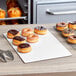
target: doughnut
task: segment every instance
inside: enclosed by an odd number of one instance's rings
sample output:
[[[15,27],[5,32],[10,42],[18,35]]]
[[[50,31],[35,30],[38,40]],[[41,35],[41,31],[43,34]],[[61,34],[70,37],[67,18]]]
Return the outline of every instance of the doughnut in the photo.
[[[67,28],[68,29],[64,29],[62,32],[62,35],[65,37],[67,37],[71,35],[74,35],[74,30]]]
[[[17,46],[21,44],[26,42],[26,41],[23,37],[19,36],[15,36],[13,39],[13,42],[12,43]]]
[[[39,36],[36,34],[32,34],[27,37],[27,42],[31,43],[35,43],[39,41]]]
[[[59,31],[63,31],[64,29],[68,28],[68,25],[66,23],[62,22],[61,23],[57,23],[56,25],[56,29]]]
[[[12,29],[7,32],[7,37],[10,39],[12,39],[16,36],[20,36],[20,35],[19,31],[15,30],[16,29]]]
[[[76,30],[76,21],[68,23],[68,27],[74,30]]]
[[[31,51],[32,50],[31,46],[27,43],[24,43],[20,44],[17,48],[18,52],[23,53],[27,53]]]
[[[6,17],[6,13],[5,10],[4,10],[0,8],[0,18],[5,18]]]
[[[23,29],[22,30],[22,36],[26,37],[30,35],[31,34],[33,34],[33,30],[29,28],[25,28]]]
[[[46,28],[43,26],[38,26],[34,28],[34,32],[37,34],[41,35],[45,35],[47,32],[47,28]]]
[[[20,7],[14,7],[16,8],[13,7],[9,9],[7,13],[8,13],[8,17],[12,17],[10,18],[17,17],[21,17],[22,13],[20,9],[18,8]]]
[[[76,44],[76,35],[73,35],[69,36],[67,40],[69,43]]]

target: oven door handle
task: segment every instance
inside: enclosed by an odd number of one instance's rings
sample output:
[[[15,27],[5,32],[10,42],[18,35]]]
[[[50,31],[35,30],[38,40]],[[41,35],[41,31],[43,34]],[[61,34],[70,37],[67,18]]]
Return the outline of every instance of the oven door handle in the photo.
[[[55,12],[51,12],[50,9],[47,9],[46,12],[47,14],[52,15],[58,15],[69,14],[76,14],[76,11],[72,10],[73,11],[65,11]]]

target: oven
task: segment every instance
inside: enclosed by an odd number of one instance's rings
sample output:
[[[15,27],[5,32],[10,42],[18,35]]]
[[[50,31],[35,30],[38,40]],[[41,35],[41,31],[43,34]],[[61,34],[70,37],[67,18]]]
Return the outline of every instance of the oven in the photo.
[[[76,0],[34,0],[34,3],[33,10],[34,8],[33,13],[33,23],[36,24],[45,24],[52,23],[65,22],[76,21]]]
[[[0,18],[0,24],[1,26],[3,21],[5,24],[3,25],[7,25],[18,24],[31,24],[31,0],[14,0],[16,1],[18,6],[16,7],[19,7],[22,13],[23,14],[19,17],[12,17],[14,18],[8,17],[8,13],[6,12],[8,12],[8,8],[7,1],[10,2],[8,1],[12,1],[10,0],[0,0],[0,8],[4,10],[5,10],[6,14],[6,17],[4,18]]]

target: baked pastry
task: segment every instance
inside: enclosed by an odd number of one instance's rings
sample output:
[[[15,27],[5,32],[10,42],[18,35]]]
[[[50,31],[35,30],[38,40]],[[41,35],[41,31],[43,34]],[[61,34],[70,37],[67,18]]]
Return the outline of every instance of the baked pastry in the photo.
[[[62,35],[65,37],[67,37],[71,35],[74,35],[74,30],[67,28],[68,29],[64,29],[62,32]]]
[[[6,13],[5,10],[4,10],[0,8],[0,18],[5,18],[6,17]]]
[[[39,36],[36,34],[32,34],[27,37],[27,42],[31,43],[35,43],[39,41]]]
[[[31,51],[32,49],[30,45],[26,43],[22,43],[24,44],[20,44],[17,49],[19,49],[17,50],[21,53],[27,53]]]
[[[6,22],[4,21],[0,21],[0,25],[6,25]]]
[[[38,26],[34,28],[34,32],[37,34],[41,35],[45,35],[47,32],[47,28],[46,28],[43,26]]]
[[[76,30],[76,21],[72,22],[70,22],[68,23],[68,27],[74,30]]]
[[[12,29],[7,32],[7,37],[11,39],[12,39],[16,36],[20,36],[20,35],[19,31],[15,30],[16,29]]]
[[[15,36],[13,39],[13,42],[12,43],[17,46],[21,44],[26,42],[26,41],[23,37],[19,36]]]
[[[67,40],[69,43],[76,44],[76,35],[73,35],[69,36]]]
[[[64,29],[68,28],[68,25],[66,23],[62,22],[61,23],[57,23],[56,25],[56,29],[59,31],[63,31]]]
[[[33,30],[29,28],[24,28],[22,31],[22,36],[26,37],[30,35],[31,34],[33,34]]]
[[[8,11],[8,17],[21,17],[22,13],[20,9],[17,7],[15,8],[10,8]]]

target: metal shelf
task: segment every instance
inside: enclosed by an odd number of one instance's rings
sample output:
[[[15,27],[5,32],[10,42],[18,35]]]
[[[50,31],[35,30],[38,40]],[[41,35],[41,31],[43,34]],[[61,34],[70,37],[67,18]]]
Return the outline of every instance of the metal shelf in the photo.
[[[22,19],[27,20],[27,16],[22,16],[24,17],[20,17],[12,18],[0,18],[0,20],[11,20]]]

